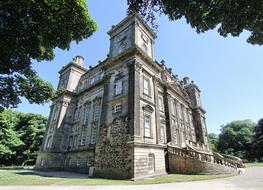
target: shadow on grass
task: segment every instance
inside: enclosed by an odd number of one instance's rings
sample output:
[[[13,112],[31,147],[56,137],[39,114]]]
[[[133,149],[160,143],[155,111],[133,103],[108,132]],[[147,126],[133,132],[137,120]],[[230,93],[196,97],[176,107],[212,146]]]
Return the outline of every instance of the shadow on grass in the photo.
[[[29,167],[30,168],[21,167],[23,166],[19,167],[0,167],[0,170],[19,170],[32,169]]]
[[[15,172],[17,175],[32,176],[46,177],[50,178],[54,178],[71,179],[87,179],[88,177],[88,175],[87,174],[83,174],[71,172],[61,171],[42,171],[21,169],[19,172]]]
[[[22,172],[15,172],[15,174],[22,175],[29,175],[33,176],[48,177],[54,177],[54,176],[46,174],[36,172],[32,171],[26,171]]]

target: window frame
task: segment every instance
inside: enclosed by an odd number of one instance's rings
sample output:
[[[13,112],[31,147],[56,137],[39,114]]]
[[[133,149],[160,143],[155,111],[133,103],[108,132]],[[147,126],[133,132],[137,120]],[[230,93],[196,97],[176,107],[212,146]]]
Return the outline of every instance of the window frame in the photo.
[[[163,112],[164,110],[163,96],[159,95],[158,98],[158,102],[159,110]]]
[[[123,108],[123,106],[120,102],[118,105],[117,103],[114,107],[114,113],[121,113]]]
[[[119,80],[115,81],[114,95],[117,96],[122,94],[123,92],[123,81],[122,80]]]
[[[162,124],[160,126],[160,143],[164,144],[165,142],[165,126],[166,125]]]
[[[94,145],[95,143],[96,145],[97,135],[97,127],[95,126],[93,126],[91,132],[90,144]]]
[[[149,153],[148,156],[148,173],[155,173],[155,157],[154,153]]]
[[[101,108],[100,101],[94,103],[93,112],[93,121],[96,122],[100,120],[100,116]]]
[[[152,138],[152,126],[151,126],[152,124],[151,119],[151,115],[146,113],[144,113],[144,118],[143,120],[144,124],[143,122],[144,130],[144,137],[148,138]],[[146,128],[146,124],[147,118],[149,122],[148,121],[148,125]]]
[[[150,79],[149,79],[145,77],[143,77],[143,94],[147,96],[150,96],[151,92],[150,83]],[[147,85],[146,84],[147,81]],[[147,86],[147,88],[145,87]]]
[[[81,165],[81,161],[80,157],[77,157],[76,164],[76,166],[80,166]]]

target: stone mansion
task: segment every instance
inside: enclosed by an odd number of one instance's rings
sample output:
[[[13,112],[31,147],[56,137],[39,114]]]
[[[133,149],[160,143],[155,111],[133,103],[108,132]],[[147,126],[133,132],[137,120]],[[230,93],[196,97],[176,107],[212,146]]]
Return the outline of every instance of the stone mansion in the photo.
[[[60,77],[58,89],[65,89],[52,103],[47,128],[42,145],[39,150],[35,168],[41,170],[47,169],[56,170],[67,170],[87,173],[91,176],[106,177],[124,179],[134,179],[157,175],[162,175],[168,172],[191,173],[204,172],[207,168],[211,171],[231,171],[237,166],[228,158],[213,154],[208,143],[205,113],[200,100],[200,90],[194,82],[190,82],[188,77],[179,80],[177,75],[173,74],[171,69],[166,67],[164,61],[159,62],[154,59],[155,55],[154,49],[156,34],[138,14],[132,14],[113,27],[108,33],[110,37],[110,46],[109,53],[106,59],[100,62],[94,67],[85,67],[83,57],[77,56],[59,71]],[[220,167],[215,169],[215,165]]]

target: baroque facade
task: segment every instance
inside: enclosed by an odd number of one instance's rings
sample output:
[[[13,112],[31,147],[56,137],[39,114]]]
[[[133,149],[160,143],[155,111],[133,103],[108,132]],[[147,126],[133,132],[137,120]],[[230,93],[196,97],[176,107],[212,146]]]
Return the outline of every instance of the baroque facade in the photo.
[[[201,154],[208,156],[211,161],[213,155],[208,145],[207,132],[205,121],[205,112],[201,104],[200,91],[196,84],[189,81],[188,77],[179,80],[177,75],[173,74],[171,69],[166,67],[164,61],[159,62],[154,59],[154,47],[156,35],[138,14],[132,14],[111,29],[108,33],[110,37],[110,47],[109,54],[105,60],[100,62],[93,68],[84,66],[84,58],[78,56],[60,70],[60,77],[58,89],[64,89],[63,93],[52,102],[48,125],[38,156],[36,164],[36,169],[68,170],[89,173],[89,175],[116,178],[134,179],[147,176],[164,174],[173,167],[172,160],[168,155],[177,150],[189,150],[200,152],[199,159]],[[173,151],[168,151],[169,147],[174,147]]]

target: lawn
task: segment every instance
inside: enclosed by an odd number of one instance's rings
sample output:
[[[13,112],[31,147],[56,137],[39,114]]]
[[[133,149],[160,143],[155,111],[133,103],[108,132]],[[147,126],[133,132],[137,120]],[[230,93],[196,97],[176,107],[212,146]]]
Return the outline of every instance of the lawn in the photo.
[[[247,167],[263,167],[263,162],[256,162],[258,163],[253,162],[251,163],[245,163],[243,164]]]
[[[229,174],[225,175],[189,175],[175,174],[171,174],[164,176],[133,181],[127,180],[114,180],[110,179],[92,178],[85,179],[67,178],[62,178],[46,176],[37,172],[33,170],[17,169],[0,169],[0,185],[85,185],[115,185],[122,184],[126,185],[151,184],[167,183],[176,182],[182,182],[202,180],[208,180],[212,179],[233,176]]]

